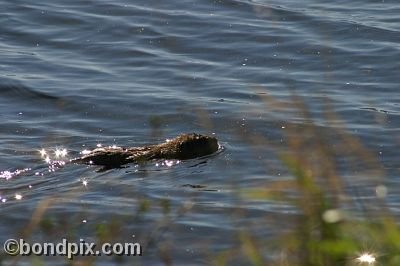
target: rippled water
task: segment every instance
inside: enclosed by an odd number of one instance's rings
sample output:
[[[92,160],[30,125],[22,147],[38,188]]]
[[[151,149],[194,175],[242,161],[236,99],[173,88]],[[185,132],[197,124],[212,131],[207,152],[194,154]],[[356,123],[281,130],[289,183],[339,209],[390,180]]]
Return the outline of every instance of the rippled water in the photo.
[[[260,226],[259,235],[267,237],[274,233],[262,217],[267,216],[273,219],[289,219],[294,213],[292,207],[281,204],[241,200],[235,193],[235,188],[252,188],[282,177],[275,156],[266,148],[261,147],[256,151],[246,138],[255,134],[274,140],[280,140],[282,130],[288,122],[303,123],[304,116],[277,112],[261,99],[267,95],[286,102],[296,93],[310,108],[311,115],[320,127],[328,130],[332,126],[322,118],[328,97],[332,109],[345,121],[346,129],[360,138],[382,162],[390,188],[388,202],[394,212],[399,215],[400,199],[396,194],[399,190],[399,151],[400,99],[398,95],[400,46],[400,3],[393,1],[148,1],[39,1],[0,1],[0,71],[1,171],[0,187],[2,224],[0,230],[3,239],[14,237],[31,219],[37,204],[47,198],[58,197],[65,199],[50,206],[47,212],[57,223],[70,219],[81,236],[91,238],[96,224],[119,221],[119,229],[141,241],[153,232],[156,236],[154,242],[173,244],[168,253],[175,264],[194,265],[207,263],[211,255],[238,244],[233,232],[249,224]],[[149,164],[99,172],[95,166],[47,164],[39,151],[45,149],[53,160],[74,158],[81,151],[99,144],[108,145],[136,146],[160,142],[184,132],[196,132],[216,135],[225,149],[221,153],[209,158],[187,161],[172,166]],[[162,203],[169,200],[175,218],[163,233],[154,233],[163,214]],[[146,247],[144,256],[137,259],[145,263],[161,263],[160,246],[151,242]],[[133,218],[142,201],[151,201],[148,212],[140,219]],[[233,220],[232,213],[239,208],[247,215]],[[56,158],[55,150],[68,150],[66,157]],[[190,211],[180,216],[178,208],[187,205]]]

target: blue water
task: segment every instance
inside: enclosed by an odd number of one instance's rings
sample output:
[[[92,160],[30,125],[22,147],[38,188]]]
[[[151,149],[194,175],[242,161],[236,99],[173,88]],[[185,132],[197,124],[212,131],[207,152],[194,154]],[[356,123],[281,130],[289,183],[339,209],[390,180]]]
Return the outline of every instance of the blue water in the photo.
[[[393,1],[253,1],[46,1],[0,1],[0,106],[1,136],[0,187],[1,239],[14,238],[30,222],[35,209],[46,199],[57,198],[48,208],[45,216],[58,225],[67,220],[81,238],[91,239],[95,237],[93,228],[98,224],[116,221],[125,240],[145,242],[150,234],[155,234],[153,241],[147,245],[143,257],[123,259],[121,263],[131,265],[131,260],[147,265],[164,263],[160,251],[167,242],[173,263],[180,265],[206,264],[222,251],[239,245],[235,232],[250,225],[257,228],[260,237],[267,237],[277,233],[263,217],[273,220],[290,220],[296,211],[283,203],[247,201],[236,194],[235,190],[264,186],[287,175],[274,154],[281,147],[254,147],[252,141],[255,135],[280,143],[287,123],[305,123],[302,114],[277,110],[270,101],[262,100],[267,96],[286,103],[296,94],[306,104],[315,123],[325,131],[337,126],[324,119],[324,111],[327,104],[341,118],[346,131],[358,137],[383,166],[385,180],[374,182],[390,184],[386,201],[396,216],[400,214],[400,199],[396,194],[400,189],[399,171],[400,117],[399,77],[400,39],[400,3]],[[81,150],[93,148],[98,144],[132,146],[161,142],[184,132],[198,132],[217,136],[225,150],[210,158],[187,161],[172,166],[149,164],[99,172],[93,167],[79,165],[53,166],[45,162],[38,150],[44,149],[54,161],[54,151],[66,149],[69,155],[64,160],[78,156]],[[160,234],[159,225],[164,216],[161,204],[169,200],[172,220]],[[148,211],[139,219],[134,217],[142,201],[151,202]],[[373,187],[362,192],[363,197],[375,199]],[[98,259],[97,263],[106,265],[114,261]],[[192,188],[186,184],[207,186],[203,189]],[[31,235],[40,240],[40,228]],[[353,185],[363,187],[362,181],[355,179]],[[52,239],[66,235],[58,231]],[[184,205],[187,210],[183,215],[178,214]],[[63,259],[52,258],[53,262],[64,263]],[[18,263],[30,262],[30,258],[24,258]],[[358,174],[349,171],[348,178]],[[237,210],[243,213],[235,220]]]

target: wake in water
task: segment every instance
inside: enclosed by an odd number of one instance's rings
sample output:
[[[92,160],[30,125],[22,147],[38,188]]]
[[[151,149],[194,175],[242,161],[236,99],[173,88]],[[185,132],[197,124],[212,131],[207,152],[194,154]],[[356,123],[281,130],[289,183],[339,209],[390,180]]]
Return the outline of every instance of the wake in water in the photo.
[[[51,100],[55,101],[60,99],[58,97],[41,92],[29,87],[20,84],[16,84],[13,82],[11,82],[7,84],[7,82],[0,82],[0,97],[4,97],[15,98],[19,99],[32,101],[37,100]]]

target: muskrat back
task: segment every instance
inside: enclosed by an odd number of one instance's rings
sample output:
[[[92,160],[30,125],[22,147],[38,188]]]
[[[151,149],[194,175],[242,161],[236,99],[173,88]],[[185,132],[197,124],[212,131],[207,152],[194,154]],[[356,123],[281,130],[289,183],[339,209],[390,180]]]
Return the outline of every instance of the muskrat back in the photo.
[[[214,153],[219,149],[218,140],[214,137],[193,133],[180,135],[175,138],[160,144],[141,147],[132,147],[128,148],[118,147],[114,147],[96,148],[89,153],[79,158],[73,160],[71,162],[101,165],[111,168],[120,166],[129,163],[135,163],[157,159],[170,159],[185,160],[205,156]]]

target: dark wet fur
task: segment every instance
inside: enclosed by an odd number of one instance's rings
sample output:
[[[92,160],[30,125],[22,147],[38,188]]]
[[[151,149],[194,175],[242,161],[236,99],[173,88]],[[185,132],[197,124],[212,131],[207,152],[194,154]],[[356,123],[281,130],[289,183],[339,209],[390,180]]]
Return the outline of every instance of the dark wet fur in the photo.
[[[72,162],[79,163],[84,163],[88,164],[101,165],[108,169],[111,168],[117,168],[128,163],[137,163],[144,162],[155,159],[171,159],[182,160],[191,159],[208,155],[215,153],[218,149],[218,140],[214,137],[192,133],[190,134],[182,134],[171,140],[160,144],[141,147],[124,148],[120,147],[97,148],[90,153],[79,158],[72,160]]]

